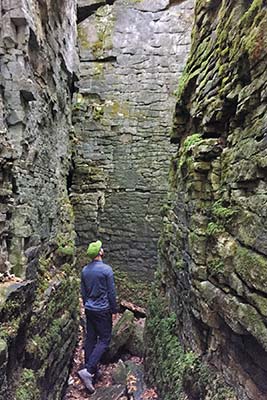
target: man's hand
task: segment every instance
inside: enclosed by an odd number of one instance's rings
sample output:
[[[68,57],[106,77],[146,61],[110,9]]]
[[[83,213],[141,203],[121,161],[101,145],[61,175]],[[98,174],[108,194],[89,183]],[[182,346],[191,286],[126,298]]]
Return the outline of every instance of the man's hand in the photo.
[[[118,320],[119,316],[120,315],[116,312],[117,313],[112,313],[112,321],[114,322]]]

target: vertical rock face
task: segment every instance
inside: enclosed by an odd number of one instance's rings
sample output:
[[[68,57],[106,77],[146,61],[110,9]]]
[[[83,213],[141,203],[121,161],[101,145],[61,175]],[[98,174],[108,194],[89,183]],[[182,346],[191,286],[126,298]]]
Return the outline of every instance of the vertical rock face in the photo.
[[[66,197],[66,175],[68,171],[70,158],[69,143],[69,134],[71,125],[70,94],[75,58],[75,6],[70,4],[65,16],[61,14],[67,2],[61,1],[41,5],[20,1],[2,1],[1,16],[1,142],[1,164],[3,168],[1,175],[1,195],[3,202],[1,212],[1,254],[3,260],[9,261],[14,272],[24,275],[23,266],[25,262],[23,253],[25,248],[54,236],[59,224],[60,204],[59,199]],[[1,271],[7,269],[7,262],[1,262]]]
[[[214,367],[235,390],[238,400],[266,399],[267,339],[266,316],[267,275],[266,222],[266,161],[267,61],[267,17],[265,1],[200,1],[196,1],[196,16],[191,54],[180,82],[172,140],[179,145],[177,154],[172,164],[170,199],[160,244],[161,262],[161,280],[171,307],[175,311],[178,327],[178,335],[184,345],[200,355]],[[189,389],[188,398],[195,398]],[[230,398],[227,394],[223,398]]]
[[[75,210],[78,245],[85,246],[98,235],[103,239],[109,259],[113,266],[128,272],[134,277],[144,281],[151,278],[156,264],[157,243],[160,229],[160,208],[166,195],[169,160],[175,148],[169,144],[168,134],[175,103],[174,92],[188,53],[189,48],[193,8],[193,1],[173,2],[167,0],[153,1],[117,0],[115,1],[81,1],[78,11],[80,22],[78,29],[81,69],[78,94],[74,108],[74,116],[77,150],[74,159],[74,172],[72,182],[72,200]]]
[[[8,274],[13,273],[19,278],[23,278],[23,282],[18,279],[0,283],[0,387],[0,399],[59,399],[67,375],[71,352],[75,342],[76,327],[77,283],[72,277],[70,266],[73,261],[74,244],[73,217],[67,193],[67,179],[70,161],[71,99],[73,76],[76,66],[75,44],[76,40],[76,13],[74,1],[62,0],[44,1],[2,0],[0,7],[0,137],[0,228],[0,281],[5,281]],[[11,382],[16,375],[15,383]]]

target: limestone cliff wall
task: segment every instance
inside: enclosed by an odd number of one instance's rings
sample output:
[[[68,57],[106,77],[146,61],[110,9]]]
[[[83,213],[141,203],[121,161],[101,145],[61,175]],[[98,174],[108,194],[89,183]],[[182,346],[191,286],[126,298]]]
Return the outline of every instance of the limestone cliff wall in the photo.
[[[75,48],[76,36],[76,5],[74,1],[62,0],[44,1],[2,0],[0,7],[0,148],[0,308],[0,399],[59,399],[66,379],[72,350],[75,343],[76,332],[77,282],[72,277],[70,266],[73,262],[74,246],[73,215],[67,192],[67,179],[70,164],[71,100],[74,73],[76,69],[77,57]],[[17,278],[8,278],[13,273]]]
[[[233,386],[236,398],[242,400],[267,399],[266,373],[267,365],[266,275],[267,271],[266,224],[266,162],[267,60],[267,10],[265,1],[198,1],[196,3],[196,15],[191,54],[179,85],[172,142],[177,144],[177,153],[172,162],[169,203],[166,208],[164,227],[160,247],[160,280],[171,309],[175,312],[177,325],[176,332],[186,350],[192,350],[224,377],[225,382]],[[184,388],[189,398],[210,398],[208,391],[198,389],[198,397],[194,397],[194,390],[187,385],[188,379],[184,382]],[[216,392],[212,398],[232,398],[226,390],[221,397]],[[160,383],[167,400],[166,384]],[[155,343],[155,329],[151,332]],[[175,386],[175,378],[170,385]]]
[[[75,211],[78,246],[85,246],[97,236],[103,239],[109,262],[115,267],[127,272],[140,281],[151,280],[157,260],[157,244],[161,222],[160,209],[166,196],[169,159],[175,148],[169,144],[169,132],[175,104],[174,92],[189,51],[193,9],[193,1],[173,2],[166,0],[149,1],[118,0],[105,2],[93,1],[80,1],[78,12],[80,22],[78,28],[79,44],[81,64],[80,69],[79,92],[74,105],[75,134],[77,143],[71,191],[72,201]]]

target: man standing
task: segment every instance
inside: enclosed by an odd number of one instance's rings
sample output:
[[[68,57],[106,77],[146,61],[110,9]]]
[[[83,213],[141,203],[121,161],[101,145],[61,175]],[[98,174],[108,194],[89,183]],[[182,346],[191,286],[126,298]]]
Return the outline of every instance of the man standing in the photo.
[[[97,365],[103,354],[107,349],[111,340],[112,326],[112,314],[117,313],[116,295],[113,272],[111,267],[102,261],[104,254],[102,243],[99,239],[98,241],[90,243],[87,250],[87,254],[92,261],[83,268],[81,275],[81,290],[83,302],[85,308],[86,322],[86,336],[84,348],[85,350],[85,368],[79,371],[78,374],[84,383],[90,393],[94,393],[93,378],[97,371]]]

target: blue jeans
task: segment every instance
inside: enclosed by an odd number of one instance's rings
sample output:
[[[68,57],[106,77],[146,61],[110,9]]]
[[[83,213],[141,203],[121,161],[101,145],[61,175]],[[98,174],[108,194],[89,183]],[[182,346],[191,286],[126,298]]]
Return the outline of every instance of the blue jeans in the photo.
[[[97,370],[97,366],[102,356],[107,349],[109,345],[111,340],[112,328],[112,315],[109,310],[105,311],[92,311],[85,309],[86,321],[86,336],[84,348],[85,350],[85,365],[89,373],[94,374]]]

